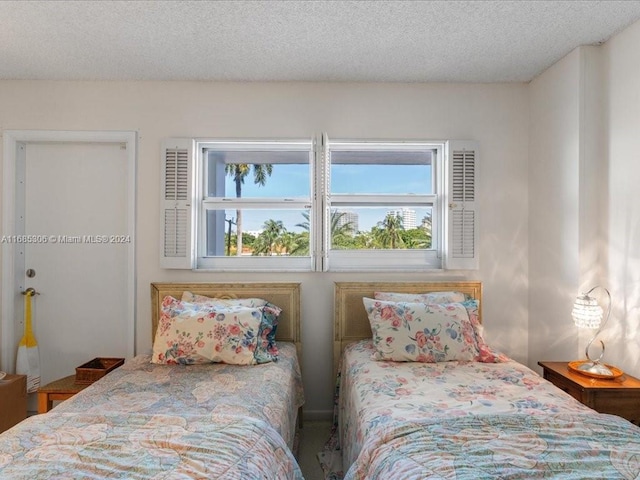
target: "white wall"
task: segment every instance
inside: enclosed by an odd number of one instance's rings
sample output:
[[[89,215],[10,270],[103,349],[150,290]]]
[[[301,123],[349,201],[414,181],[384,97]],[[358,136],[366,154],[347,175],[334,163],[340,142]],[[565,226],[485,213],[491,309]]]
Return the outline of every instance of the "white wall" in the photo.
[[[578,140],[579,136],[579,52],[575,51],[554,65],[530,84],[530,126],[528,175],[529,181],[529,297],[530,313],[529,351],[532,364],[536,360],[564,360],[566,350],[578,350],[573,344],[575,338],[568,327],[570,318],[566,313],[571,304],[577,278],[578,220],[578,183],[577,179],[579,158]]]
[[[333,303],[333,282],[369,280],[424,280],[428,278],[463,278],[483,281],[485,297],[483,310],[489,342],[522,362],[527,362],[528,309],[527,304],[528,220],[527,185],[528,103],[526,84],[461,85],[439,84],[256,83],[158,82],[58,82],[0,81],[0,129],[105,130],[135,130],[139,132],[137,204],[137,348],[140,353],[151,347],[149,284],[156,281],[301,281],[304,344],[303,365],[307,400],[306,411],[316,415],[331,413],[333,380],[331,376]],[[309,137],[326,130],[332,138],[367,138],[470,139],[479,141],[481,168],[480,203],[483,213],[480,228],[481,269],[476,272],[451,272],[444,274],[337,274],[325,273],[291,274],[222,274],[164,270],[159,267],[159,209],[160,147],[162,138],[174,136],[225,137]]]
[[[610,322],[599,336],[606,344],[605,360],[636,376],[640,375],[639,325],[640,321],[640,211],[636,199],[640,177],[640,89],[640,58],[637,47],[640,43],[640,23],[636,23],[600,47],[579,47],[530,83],[529,234],[530,255],[529,284],[529,362],[584,358],[584,346],[594,332],[579,332],[570,317],[573,300],[578,293],[600,285],[610,290],[613,298],[613,310]],[[598,348],[593,348],[592,355],[598,355]],[[600,300],[606,306],[606,296]]]
[[[606,155],[609,166],[608,174],[602,178],[602,184],[606,186],[608,214],[605,219],[607,248],[603,266],[606,272],[606,281],[614,298],[614,308],[605,339],[607,346],[606,360],[635,375],[640,377],[640,206],[638,200],[640,177],[640,66],[640,21],[636,23],[603,45],[606,77],[603,97],[607,100],[604,118],[606,123]]]

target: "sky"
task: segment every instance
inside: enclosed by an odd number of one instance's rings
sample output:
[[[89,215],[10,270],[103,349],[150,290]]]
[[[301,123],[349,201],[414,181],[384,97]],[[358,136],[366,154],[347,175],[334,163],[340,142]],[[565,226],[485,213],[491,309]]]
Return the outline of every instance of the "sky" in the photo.
[[[336,194],[425,194],[432,193],[431,167],[426,165],[382,165],[360,164],[343,164],[341,165],[332,165],[331,178],[331,193]],[[293,164],[275,164],[271,175],[264,186],[254,185],[252,173],[246,177],[242,190],[242,198],[310,198],[309,165]],[[260,231],[266,219],[281,219],[289,231],[302,231],[295,225],[304,221],[301,210],[287,211],[254,210],[243,213],[243,231]],[[375,209],[359,209],[359,229],[367,231],[383,219],[390,207],[383,206]],[[227,176],[225,182],[226,196],[235,197],[235,185],[233,179]],[[227,218],[235,218],[235,210],[227,210]],[[418,224],[425,211],[424,209],[418,209]],[[339,210],[350,210],[346,207],[338,207]]]

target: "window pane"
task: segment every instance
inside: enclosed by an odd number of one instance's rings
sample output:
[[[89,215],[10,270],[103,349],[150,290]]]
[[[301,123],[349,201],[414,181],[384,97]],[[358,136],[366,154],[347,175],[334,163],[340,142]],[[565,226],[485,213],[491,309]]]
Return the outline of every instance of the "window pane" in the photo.
[[[432,177],[432,154],[431,150],[413,151],[394,150],[370,151],[335,150],[331,149],[331,193],[338,194],[430,194],[434,193]]]
[[[238,223],[242,234],[242,256],[309,256],[309,209],[286,209],[281,210],[261,209],[225,210],[206,210],[206,234],[207,256],[236,256],[238,249],[237,239],[238,235]]]
[[[431,231],[432,207],[350,207],[348,208],[337,208],[331,211],[331,249],[337,250],[354,249],[432,249]]]
[[[310,178],[309,151],[234,151],[209,150],[207,157],[207,175],[206,192],[209,197],[232,197],[253,198],[260,197],[267,198],[310,197]]]

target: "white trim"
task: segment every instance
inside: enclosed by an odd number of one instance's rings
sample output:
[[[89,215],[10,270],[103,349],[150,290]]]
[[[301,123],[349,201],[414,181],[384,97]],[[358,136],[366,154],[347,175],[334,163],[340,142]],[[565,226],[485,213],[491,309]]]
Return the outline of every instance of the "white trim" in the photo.
[[[361,194],[331,194],[331,201],[332,205],[349,206],[380,206],[384,207],[389,206],[430,206],[436,204],[437,194],[426,194],[422,195],[412,194],[377,194],[373,195]]]
[[[432,170],[431,177],[432,193],[410,194],[332,194],[328,181],[322,197],[328,202],[325,208],[324,227],[326,235],[323,239],[323,248],[325,252],[325,270],[336,271],[392,271],[396,272],[417,271],[436,271],[442,269],[442,233],[446,228],[443,223],[445,202],[441,201],[447,191],[444,179],[447,141],[419,140],[330,140],[326,135],[322,136],[325,141],[324,150],[327,172],[330,172],[332,161],[328,155],[333,151],[379,151],[387,149],[394,151],[413,151],[429,155],[429,162],[405,162],[414,165],[430,165]],[[396,250],[384,249],[342,250],[330,249],[330,213],[332,209],[348,208],[391,207],[431,208],[432,238],[431,249],[401,249]],[[352,163],[377,163],[366,159],[355,159]]]
[[[333,261],[331,271],[392,271],[396,272],[400,271],[404,272],[411,271],[428,271],[441,270],[441,263],[438,256],[438,252],[433,249],[415,249],[387,250],[378,249],[374,250],[331,250],[329,255]],[[402,265],[401,269],[397,265]]]
[[[193,140],[186,138],[169,138],[162,141],[161,152],[161,160],[160,179],[161,183],[160,194],[160,244],[159,259],[160,267],[166,269],[192,269],[194,265],[195,244],[193,240],[196,221],[195,210],[197,196],[195,178],[195,171],[197,166],[194,162],[193,152],[194,144]],[[185,198],[169,198],[172,196],[167,194],[167,159],[169,150],[176,151],[176,167],[177,169],[180,157],[178,151],[184,151],[186,155],[187,181]],[[167,252],[165,243],[167,239],[167,232],[171,229],[176,236],[173,247],[177,250],[166,256]],[[178,217],[182,213],[186,215],[186,224],[181,226]],[[172,211],[176,217],[168,220],[166,215]],[[184,252],[178,251],[184,243]]]
[[[220,272],[244,271],[247,272],[309,272],[312,264],[312,258],[308,256],[283,256],[275,255],[273,256],[260,256],[202,257],[198,259],[197,272],[204,272],[211,271]]]
[[[312,271],[314,267],[313,242],[314,214],[312,210],[314,190],[314,138],[306,140],[299,139],[267,140],[194,139],[195,185],[196,200],[192,209],[194,216],[198,221],[194,221],[195,248],[193,269],[197,271]],[[206,256],[207,248],[206,216],[208,211],[215,210],[228,210],[310,210],[310,256]],[[205,153],[215,151],[233,152],[238,151],[264,151],[266,147],[271,152],[299,152],[307,154],[309,174],[309,197],[220,197],[206,196],[204,185],[209,177],[207,171],[209,165]],[[276,158],[273,164],[295,163],[289,160],[281,161]]]
[[[131,320],[126,334],[127,342],[127,354],[130,358],[136,354],[135,337],[136,317],[135,232],[136,180],[137,132],[129,131],[52,131],[30,130],[4,130],[3,136],[3,208],[2,235],[15,235],[16,220],[15,213],[17,204],[16,199],[17,189],[15,184],[18,147],[20,143],[51,142],[121,143],[126,144],[128,177],[127,188],[129,197],[127,226],[132,239],[128,245],[127,314]],[[5,370],[13,371],[15,367],[15,345],[13,344],[15,332],[13,321],[15,317],[14,307],[16,295],[19,295],[19,287],[16,282],[15,255],[16,251],[13,244],[5,242],[2,246],[2,318],[0,322],[1,342],[0,367]]]
[[[324,272],[329,271],[330,262],[329,249],[331,234],[330,230],[331,220],[331,199],[330,195],[331,175],[331,166],[328,146],[329,144],[329,135],[325,132],[322,133],[320,149],[321,168],[318,168],[319,181],[315,196],[316,202],[317,222],[319,233],[316,238],[318,242],[316,248],[318,248],[320,264],[317,269]]]
[[[458,140],[450,140],[448,144],[446,172],[448,189],[445,206],[446,238],[444,245],[443,265],[446,270],[477,270],[479,266],[479,217],[478,184],[480,175],[478,145],[476,141]],[[453,172],[455,155],[467,152],[473,157],[473,184],[471,188],[474,195],[473,199],[466,199],[466,189],[470,185],[465,181],[461,193],[465,196],[465,200],[454,199],[454,183]],[[467,243],[471,241],[473,253],[471,257],[466,250],[462,255],[455,252],[454,244]],[[456,238],[456,231],[454,227],[455,220],[454,213],[458,213],[458,220],[465,223],[463,238]],[[471,220],[460,220],[460,213],[464,214],[471,213]],[[471,227],[471,233],[467,233]]]
[[[287,209],[310,208],[311,203],[309,198],[264,198],[254,197],[246,198],[224,197],[207,197],[201,203],[209,209],[224,209],[240,207],[246,209]]]
[[[240,150],[244,151],[251,150],[259,151],[267,147],[274,151],[280,150],[285,151],[293,150],[307,152],[312,141],[308,139],[284,139],[280,140],[268,139],[263,140],[257,139],[253,139],[249,140],[245,139],[240,140],[228,139],[219,139],[195,138],[194,141],[198,150],[210,149],[217,150]]]

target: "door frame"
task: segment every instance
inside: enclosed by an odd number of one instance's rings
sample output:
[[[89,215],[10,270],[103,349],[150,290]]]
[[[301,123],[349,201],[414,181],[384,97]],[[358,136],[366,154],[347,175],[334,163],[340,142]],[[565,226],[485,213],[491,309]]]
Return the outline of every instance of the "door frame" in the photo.
[[[136,302],[135,253],[136,197],[135,193],[136,179],[137,131],[66,131],[32,130],[6,130],[2,132],[3,138],[2,197],[2,236],[16,235],[23,220],[17,217],[16,208],[24,208],[24,186],[16,185],[16,171],[19,159],[26,154],[25,144],[38,142],[81,143],[114,143],[124,145],[127,152],[128,185],[127,225],[132,241],[127,244],[128,254],[126,312],[131,321],[126,333],[127,350],[128,358],[135,355]],[[19,244],[2,242],[2,261],[2,318],[0,322],[0,368],[11,373],[15,368],[15,355],[17,347],[16,333],[15,306],[20,292],[23,275],[17,278],[16,260]]]

